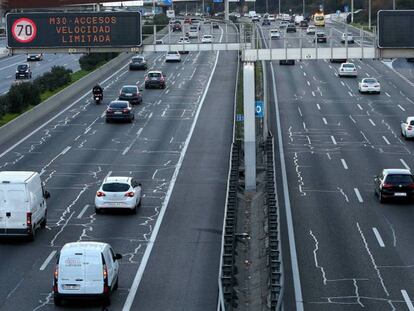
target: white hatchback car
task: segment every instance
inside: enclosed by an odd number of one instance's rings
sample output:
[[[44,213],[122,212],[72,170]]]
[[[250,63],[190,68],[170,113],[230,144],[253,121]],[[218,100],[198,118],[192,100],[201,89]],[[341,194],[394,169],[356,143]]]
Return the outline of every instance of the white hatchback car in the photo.
[[[168,52],[167,52],[165,60],[167,62],[181,62],[181,56],[178,51],[174,52],[172,51]]]
[[[313,35],[316,33],[316,26],[312,25],[310,25],[306,30],[307,35],[308,34]]]
[[[375,93],[379,94],[380,92],[380,84],[377,79],[373,78],[363,78],[358,84],[358,89],[360,93]]]
[[[349,43],[354,43],[354,39],[352,33],[342,33],[341,40],[342,43],[345,43],[347,41]]]
[[[406,122],[402,121],[401,126],[401,135],[405,138],[414,138],[414,118],[412,115],[411,117],[407,117]]]
[[[135,213],[136,213],[137,207],[140,206],[141,202],[142,191],[141,184],[136,181],[135,178],[129,177],[120,177],[110,176],[105,178],[101,186],[97,192],[95,198],[95,210],[98,215],[103,209],[128,209]]]
[[[273,39],[278,39],[280,38],[280,34],[279,30],[275,29],[271,29],[270,32],[270,38]]]
[[[338,75],[340,77],[344,76],[357,77],[357,71],[356,66],[352,63],[342,63],[339,70]]]
[[[204,35],[201,41],[203,43],[212,43],[213,41],[213,36],[211,35]]]

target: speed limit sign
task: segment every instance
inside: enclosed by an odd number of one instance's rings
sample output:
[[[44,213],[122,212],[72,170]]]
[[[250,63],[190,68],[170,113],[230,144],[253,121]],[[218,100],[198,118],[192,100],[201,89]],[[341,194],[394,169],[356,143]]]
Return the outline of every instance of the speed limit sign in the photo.
[[[21,43],[29,43],[34,40],[36,36],[37,30],[36,24],[31,19],[27,18],[19,18],[13,23],[11,31],[13,36],[15,40]]]

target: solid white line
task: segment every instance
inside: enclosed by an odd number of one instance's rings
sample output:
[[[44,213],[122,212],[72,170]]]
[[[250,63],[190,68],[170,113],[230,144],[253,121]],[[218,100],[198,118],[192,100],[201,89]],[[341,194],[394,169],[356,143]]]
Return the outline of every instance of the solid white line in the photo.
[[[306,76],[306,72],[303,72],[303,75]]]
[[[109,177],[112,173],[112,171],[109,171],[105,177],[105,179]]]
[[[219,50],[216,55],[216,59],[208,81],[195,115],[188,135],[181,152],[180,157],[177,163],[167,192],[163,203],[146,248],[140,264],[135,276],[122,310],[123,311],[129,311],[131,308],[140,283],[149,260],[150,255],[155,242],[163,219],[171,196],[181,167],[188,147],[198,120],[200,112],[208,91],[217,66],[220,53]],[[222,30],[220,42],[224,33]]]
[[[353,95],[349,90],[348,93],[352,98],[353,96]]]
[[[386,92],[384,93],[389,97],[391,97],[391,95]]]
[[[354,188],[354,191],[357,197],[359,202],[362,203],[363,201],[362,197],[358,189],[359,188]]]
[[[400,161],[406,169],[411,170],[409,166],[407,164],[403,159],[400,159]]]
[[[348,170],[348,167],[346,161],[343,159],[341,159],[342,164],[345,170]]]
[[[127,146],[122,153],[122,155],[124,155],[130,150],[130,146]]]
[[[53,258],[55,255],[57,251],[55,250],[53,250],[46,259],[40,268],[40,272],[41,271],[45,270],[46,267]]]
[[[332,136],[330,136],[332,141],[335,146],[337,143],[334,137],[335,136],[330,135]]]
[[[325,125],[327,125],[328,124],[326,118],[323,117],[322,119]]]
[[[312,96],[316,96],[313,90],[312,92]]]
[[[90,205],[88,204],[86,204],[77,217],[77,219],[81,219],[84,214]]]
[[[320,109],[321,111],[321,108],[319,104],[316,104],[319,111]]]
[[[397,106],[403,111],[405,111],[405,110],[402,106],[398,104]]]
[[[342,81],[340,81],[343,86],[345,87],[345,83]]]
[[[308,86],[310,86],[310,82],[308,80],[307,82]]]
[[[361,104],[357,104],[357,105],[360,110],[364,110],[363,109],[360,105]]]
[[[356,123],[356,120],[353,119],[352,115],[349,115],[349,118],[353,121],[351,122]]]
[[[414,307],[412,302],[406,291],[407,290],[401,290],[401,292],[403,296],[404,300],[408,307],[409,311],[414,311]]]
[[[374,126],[376,126],[376,125],[371,118],[370,120],[369,118],[370,123]]]
[[[385,247],[385,245],[381,236],[379,232],[376,227],[374,227],[372,228],[375,236],[378,242],[381,247]]]
[[[71,148],[71,146],[67,146],[61,153],[61,155],[63,155],[67,153],[67,150],[68,152]]]
[[[386,137],[384,136],[382,136],[382,137],[387,144],[390,145],[390,143]]]

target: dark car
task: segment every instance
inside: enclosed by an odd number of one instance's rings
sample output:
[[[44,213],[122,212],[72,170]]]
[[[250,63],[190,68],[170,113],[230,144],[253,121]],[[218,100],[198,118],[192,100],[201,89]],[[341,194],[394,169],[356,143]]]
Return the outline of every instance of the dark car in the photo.
[[[294,23],[291,23],[287,25],[286,32],[296,32],[296,27]]]
[[[321,32],[317,32],[314,39],[314,42],[321,43],[326,43],[327,41],[327,37],[325,33]]]
[[[375,177],[374,181],[375,183],[375,193],[378,197],[381,204],[387,199],[410,199],[410,200],[414,198],[414,178],[409,169],[384,169],[380,175]]]
[[[270,20],[266,19],[263,19],[262,24],[262,26],[268,26],[269,25],[270,27],[271,23]]]
[[[132,104],[141,104],[142,102],[142,96],[140,92],[139,93],[139,88],[135,85],[126,85],[122,87],[119,94],[119,100],[124,100],[128,101]]]
[[[15,77],[17,79],[31,79],[32,77],[32,73],[29,64],[21,64],[19,65],[18,65],[16,70]]]
[[[215,23],[212,23],[213,30],[214,29],[219,29],[219,24],[214,22]]]
[[[177,24],[177,22],[172,25],[172,30],[173,32],[177,31],[181,31],[182,29],[181,23],[179,21]]]
[[[117,101],[112,101],[108,106],[106,110],[106,122],[109,123],[112,121],[116,120],[132,122],[134,120],[134,116],[133,109],[131,105],[128,101],[124,101],[116,100]]]
[[[309,24],[307,20],[304,20],[300,22],[299,25],[300,28],[306,28],[310,25]]]
[[[133,56],[131,60],[129,66],[129,70],[147,70],[147,63],[144,57],[142,56]]]
[[[27,57],[27,61],[42,61],[43,59],[43,54],[41,53],[37,53],[39,54],[28,54]]]
[[[150,71],[145,78],[145,88],[165,88],[166,86],[165,75],[160,71]]]
[[[409,62],[414,62],[414,58],[406,58],[406,61]]]

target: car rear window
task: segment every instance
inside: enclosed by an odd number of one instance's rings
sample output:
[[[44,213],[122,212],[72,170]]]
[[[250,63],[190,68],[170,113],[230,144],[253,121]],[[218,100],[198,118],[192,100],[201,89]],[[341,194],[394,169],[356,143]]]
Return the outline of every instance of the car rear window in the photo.
[[[145,59],[140,57],[136,57],[132,59],[134,62],[141,62]]]
[[[399,174],[388,175],[385,181],[386,183],[395,184],[409,184],[414,182],[413,178],[411,175]]]
[[[364,79],[364,83],[375,83],[378,82],[374,79]]]
[[[104,192],[126,192],[130,188],[129,184],[121,183],[105,183],[102,188]]]
[[[343,64],[343,67],[346,68],[354,68],[356,67],[352,64]]]
[[[152,78],[156,77],[157,78],[161,76],[161,74],[159,73],[150,73],[149,72],[148,77]]]
[[[123,87],[122,90],[123,93],[135,93],[137,92],[137,88],[135,87]]]
[[[127,108],[128,104],[127,106],[127,103],[115,102],[117,103],[112,103],[108,106],[111,108],[118,109]]]
[[[169,52],[166,54],[173,55],[177,55],[177,52],[169,51],[171,52]]]
[[[25,70],[29,67],[26,65],[18,65],[17,69],[18,67],[18,70]]]

